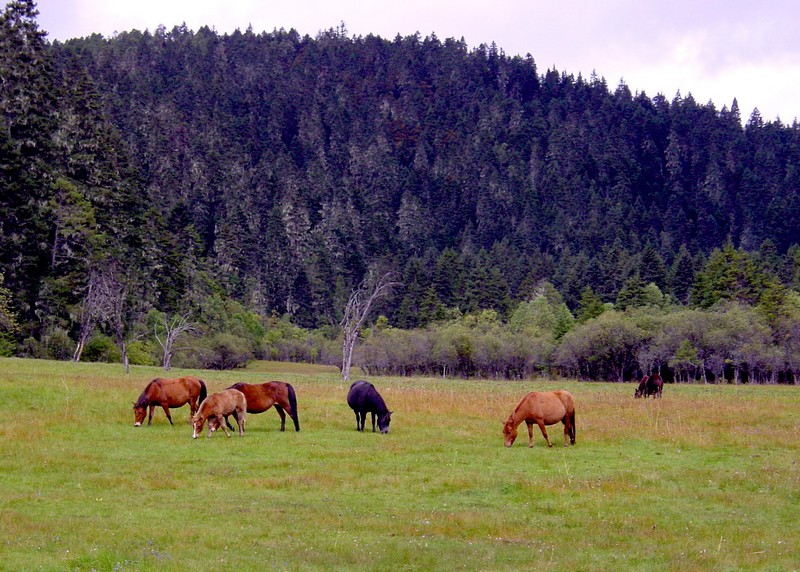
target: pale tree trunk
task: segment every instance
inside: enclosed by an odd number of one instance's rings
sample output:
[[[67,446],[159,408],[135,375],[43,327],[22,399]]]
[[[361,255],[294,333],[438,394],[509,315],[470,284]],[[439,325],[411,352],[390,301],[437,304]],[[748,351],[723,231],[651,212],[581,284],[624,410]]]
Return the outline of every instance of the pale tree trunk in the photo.
[[[120,341],[121,352],[122,354],[122,361],[125,373],[129,373],[129,360],[127,352],[127,346],[124,339]]]
[[[101,323],[106,325],[113,335],[120,349],[125,372],[129,373],[129,366],[126,341],[125,342],[126,318],[129,308],[129,302],[128,298],[129,288],[128,282],[118,262],[112,259],[105,262],[103,266],[92,273],[85,303],[86,321],[86,328],[84,332],[82,323],[82,337],[85,333],[86,338],[80,341],[74,356],[79,359],[85,342],[96,324]]]
[[[86,342],[88,341],[88,336],[81,333],[74,351],[72,361],[79,362],[81,358],[83,350],[85,349]]]
[[[358,288],[352,292],[346,306],[341,324],[343,332],[342,370],[342,377],[345,382],[349,380],[353,354],[359,338],[361,328],[375,302],[388,294],[396,283],[390,281],[391,273],[386,273],[375,281],[371,272]]]
[[[174,345],[180,335],[185,332],[195,333],[197,331],[186,315],[176,315],[168,320],[166,315],[162,314],[163,323],[157,323],[154,327],[154,334],[157,341],[163,350],[162,364],[163,370],[168,371],[171,367],[171,360],[174,354]]]
[[[88,282],[83,300],[80,306],[80,323],[78,341],[72,358],[74,362],[79,362],[86,345],[97,324],[98,318],[102,311],[103,299],[99,292],[102,290],[98,286],[102,279],[100,275],[97,271],[92,271],[89,275]]]

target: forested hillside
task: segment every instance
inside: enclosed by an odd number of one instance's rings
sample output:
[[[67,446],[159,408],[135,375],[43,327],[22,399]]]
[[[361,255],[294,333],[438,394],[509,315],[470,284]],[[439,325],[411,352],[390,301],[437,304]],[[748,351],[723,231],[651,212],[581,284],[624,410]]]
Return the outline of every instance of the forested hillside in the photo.
[[[655,287],[662,306],[708,309],[724,298],[755,307],[771,295],[777,305],[799,283],[800,126],[764,120],[755,109],[743,123],[737,103],[698,103],[689,95],[649,96],[631,87],[536,66],[534,57],[509,57],[496,45],[468,48],[463,41],[430,37],[350,37],[343,27],[308,37],[290,31],[217,33],[209,28],[136,31],[50,43],[37,25],[34,1],[9,3],[0,23],[0,106],[2,110],[0,225],[0,316],[7,346],[16,350],[56,334],[72,341],[87,340],[97,326],[122,344],[155,313],[192,315],[218,325],[233,314],[250,316],[245,330],[258,332],[267,316],[282,316],[296,327],[336,329],[348,296],[369,271],[394,272],[400,284],[379,310],[394,328],[423,328],[454,316],[493,310],[502,322],[550,287],[572,315],[613,302],[618,310],[641,305],[648,286]],[[739,272],[726,284],[722,273]]]

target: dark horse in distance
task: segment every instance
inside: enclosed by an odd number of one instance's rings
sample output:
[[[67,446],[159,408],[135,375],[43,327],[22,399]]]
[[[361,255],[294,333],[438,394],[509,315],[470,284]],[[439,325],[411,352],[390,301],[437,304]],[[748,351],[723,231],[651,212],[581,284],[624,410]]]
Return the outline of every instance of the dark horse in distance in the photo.
[[[377,414],[378,427],[381,433],[388,433],[391,419],[391,412],[387,407],[383,399],[372,384],[363,380],[358,380],[351,385],[347,396],[347,403],[355,413],[357,424],[357,430],[363,431],[365,427],[366,414],[371,412],[372,428],[375,433],[376,417]]]
[[[646,398],[651,395],[655,398],[659,398],[662,396],[663,386],[663,381],[661,377],[657,372],[649,376],[644,376],[641,380],[635,392],[634,397],[638,398],[642,397]]]
[[[247,403],[247,413],[256,414],[264,412],[273,406],[280,416],[281,422],[280,431],[285,431],[285,421],[287,412],[293,421],[296,431],[300,431],[297,403],[295,390],[291,384],[279,381],[271,381],[259,384],[236,383],[227,389],[236,389],[245,395]],[[226,417],[226,423],[231,430],[233,429]]]
[[[170,413],[170,408],[177,408],[190,403],[190,417],[196,413],[199,406],[207,396],[207,391],[204,381],[196,377],[186,376],[185,377],[168,379],[156,378],[149,382],[133,406],[135,417],[134,426],[139,427],[142,423],[149,407],[148,425],[151,424],[155,406],[162,406],[171,425],[174,425]]]

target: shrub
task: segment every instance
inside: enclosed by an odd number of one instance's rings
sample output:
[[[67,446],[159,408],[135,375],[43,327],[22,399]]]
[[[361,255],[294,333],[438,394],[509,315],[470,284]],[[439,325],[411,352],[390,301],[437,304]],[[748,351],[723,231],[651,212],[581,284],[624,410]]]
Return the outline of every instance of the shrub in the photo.
[[[109,336],[102,334],[95,334],[89,341],[84,349],[81,359],[91,362],[102,362],[115,363],[121,361],[121,351],[116,346],[113,341]]]
[[[8,357],[12,356],[16,348],[16,344],[13,339],[13,337],[5,333],[0,333],[0,357]]]
[[[198,348],[200,357],[201,367],[211,369],[224,370],[245,367],[253,357],[250,340],[226,333],[219,333],[201,341]]]
[[[23,343],[19,349],[20,355],[24,357],[31,357],[39,359],[66,360],[71,359],[75,346],[75,342],[71,339],[66,331],[60,328],[50,328],[42,335],[40,341],[33,338],[27,338]],[[0,351],[3,346],[0,342]],[[12,344],[14,340],[9,340]]]
[[[140,365],[153,366],[160,364],[153,354],[153,348],[145,342],[137,340],[128,344],[127,351],[129,363],[133,365]]]

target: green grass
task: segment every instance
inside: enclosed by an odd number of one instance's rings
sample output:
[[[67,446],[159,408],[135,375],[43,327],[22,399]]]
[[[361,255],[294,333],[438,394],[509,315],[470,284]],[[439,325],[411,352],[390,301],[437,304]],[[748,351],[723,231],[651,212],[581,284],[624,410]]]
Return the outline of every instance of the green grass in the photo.
[[[633,385],[568,382],[504,382],[385,378],[372,379],[394,412],[390,435],[355,432],[355,420],[345,401],[347,387],[334,370],[266,362],[238,372],[171,372],[199,374],[215,392],[235,382],[285,379],[297,389],[302,431],[280,433],[275,411],[249,416],[245,437],[191,438],[187,407],[173,412],[174,428],[158,410],[150,427],[134,428],[131,405],[149,379],[164,374],[156,368],[135,367],[125,376],[120,366],[0,359],[0,523],[0,569],[17,570],[461,570],[797,570],[800,550],[797,509],[800,498],[800,392],[797,387],[666,386],[662,401],[633,400]],[[502,447],[502,423],[526,391],[559,387],[572,391],[577,403],[577,446],[565,449],[560,425],[550,428],[552,450],[536,431],[536,447],[528,450],[524,424],[514,448]]]

